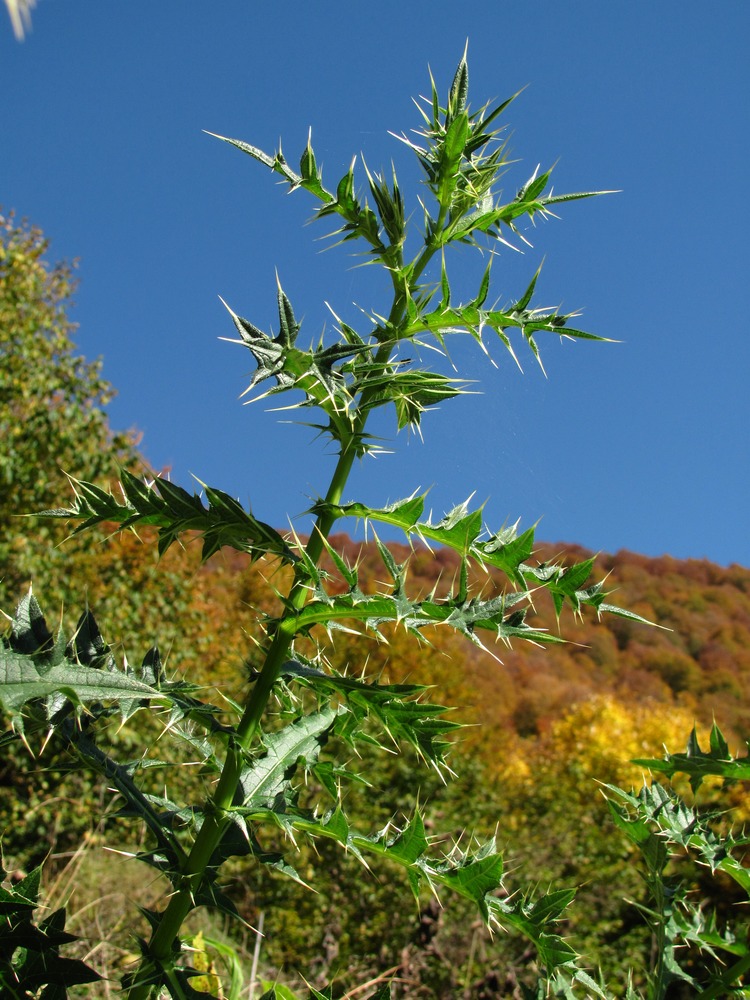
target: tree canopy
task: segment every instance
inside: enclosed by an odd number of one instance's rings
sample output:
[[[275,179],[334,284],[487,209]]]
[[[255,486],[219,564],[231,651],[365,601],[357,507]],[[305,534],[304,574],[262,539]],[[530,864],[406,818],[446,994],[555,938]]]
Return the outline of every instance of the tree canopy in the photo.
[[[50,263],[48,241],[39,229],[16,220],[12,214],[0,214],[0,440],[0,489],[4,498],[0,508],[0,564],[3,568],[2,592],[15,596],[29,578],[32,564],[38,570],[42,560],[30,556],[43,550],[48,560],[50,543],[60,532],[39,521],[32,532],[21,532],[16,516],[35,512],[58,504],[70,492],[64,473],[107,481],[119,466],[135,462],[137,454],[132,435],[111,432],[105,409],[115,392],[103,377],[101,360],[88,361],[77,351],[73,338],[76,328],[68,314],[77,284],[73,262]]]

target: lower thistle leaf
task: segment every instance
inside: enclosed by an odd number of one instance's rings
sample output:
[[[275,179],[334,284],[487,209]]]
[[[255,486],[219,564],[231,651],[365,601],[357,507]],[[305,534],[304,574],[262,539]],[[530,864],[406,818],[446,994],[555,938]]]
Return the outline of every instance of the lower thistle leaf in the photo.
[[[0,651],[0,705],[17,723],[21,723],[21,711],[28,702],[59,693],[65,695],[74,705],[83,706],[92,702],[118,701],[124,698],[141,699],[163,703],[168,702],[163,693],[123,672],[114,673],[84,666],[75,661],[67,661],[45,670],[36,663],[34,657],[16,653],[3,647]]]
[[[14,886],[5,884],[5,869],[0,865],[0,979],[1,995],[12,1000],[34,996],[66,998],[68,988],[100,981],[102,977],[83,961],[66,957],[60,954],[61,947],[76,941],[76,936],[65,931],[66,913],[64,908],[57,909],[39,922],[33,920],[38,903],[41,868],[37,867]]]

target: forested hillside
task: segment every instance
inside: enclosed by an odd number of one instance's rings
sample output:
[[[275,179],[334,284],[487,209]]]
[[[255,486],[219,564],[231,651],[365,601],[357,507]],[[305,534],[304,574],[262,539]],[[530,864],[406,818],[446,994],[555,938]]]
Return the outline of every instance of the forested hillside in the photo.
[[[565,624],[566,644],[540,647],[526,643],[482,651],[434,631],[420,648],[392,633],[387,643],[347,638],[334,655],[339,666],[354,670],[385,671],[391,679],[417,678],[421,682],[442,685],[467,719],[529,736],[546,732],[552,720],[572,705],[603,695],[638,703],[678,707],[705,725],[715,716],[741,740],[750,736],[750,708],[742,702],[750,680],[750,569],[735,565],[724,568],[705,560],[680,560],[622,552],[597,555],[597,572],[612,592],[612,602],[637,612],[659,627],[651,628],[609,616]],[[235,553],[227,552],[217,556],[194,576],[193,594],[221,631],[231,613],[227,600],[272,609],[275,584],[265,579],[263,566],[245,566]],[[393,543],[390,547],[399,562],[408,562],[409,580],[426,594],[450,582],[458,571],[458,559],[450,551],[433,552]],[[359,563],[361,583],[376,590],[383,570],[373,543],[345,541],[350,559]],[[541,544],[533,557],[541,563],[562,555],[572,563],[590,558],[593,553],[575,544]],[[542,595],[537,611],[540,625],[555,620]],[[229,662],[211,669],[232,670]]]
[[[749,735],[747,692],[750,672],[750,569],[622,553],[598,559],[617,600],[663,626],[652,628],[611,618],[565,626],[570,643],[541,648],[526,644],[482,651],[436,629],[419,647],[398,629],[379,641],[340,632],[328,653],[337,669],[434,686],[429,699],[457,706],[454,718],[469,725],[459,735],[450,761],[460,780],[446,785],[428,774],[420,778],[422,801],[434,815],[437,828],[456,838],[497,833],[520,880],[583,886],[569,925],[588,954],[616,973],[624,948],[646,948],[645,931],[623,902],[643,894],[640,876],[611,824],[598,782],[639,785],[642,772],[627,761],[683,747],[694,721],[704,737],[714,716],[736,746]],[[467,939],[464,908],[388,911],[392,873],[377,866],[365,880],[335,848],[323,845],[309,855],[309,872],[328,886],[327,895],[307,893],[267,875],[251,889],[239,867],[232,894],[251,923],[259,920],[258,899],[265,901],[266,959],[274,969],[319,968],[322,982],[337,974],[342,984],[396,966],[436,996],[450,996],[459,976],[477,986],[472,996],[512,996],[514,977],[529,958],[509,940],[490,940],[477,923]],[[168,651],[167,670],[238,696],[253,677],[253,637],[236,626],[254,607],[274,611],[278,581],[262,563],[250,565],[235,552],[220,552],[201,568],[197,551],[172,549],[158,566],[139,540],[125,535],[87,553],[78,580],[67,578],[66,587],[87,599],[131,657],[140,655],[129,635],[141,615],[152,621],[155,639]],[[70,808],[81,793],[80,778],[54,779],[56,758],[46,757],[37,776],[21,777],[11,757],[1,772],[0,819],[10,860],[26,867],[50,850],[63,855],[76,848],[91,826],[85,815]],[[353,811],[383,824],[405,807],[412,781],[408,759],[368,777],[372,786],[356,793]],[[439,585],[432,556],[394,544],[396,559],[409,562],[412,581],[429,592]],[[346,542],[351,556],[359,559],[361,585],[378,587],[380,563],[371,545]],[[739,821],[750,818],[750,801],[739,786],[727,799]],[[541,546],[537,558],[564,553],[577,562],[589,554],[578,546]],[[449,553],[437,552],[443,581],[449,581],[457,566]],[[131,587],[113,592],[110,580],[127,566]],[[49,800],[57,801],[57,822],[49,825]],[[149,595],[157,574],[161,582],[158,602]],[[550,622],[552,609],[539,607],[539,619]],[[725,881],[714,892],[729,893]],[[119,952],[128,952],[115,934]]]
[[[599,783],[639,786],[643,772],[627,761],[683,748],[694,723],[704,741],[714,716],[737,749],[749,735],[747,693],[750,675],[750,569],[622,553],[597,560],[616,601],[659,624],[653,628],[613,618],[565,624],[567,644],[538,647],[527,643],[481,650],[437,628],[418,646],[400,629],[385,634],[382,641],[340,632],[326,652],[335,668],[394,682],[409,681],[431,685],[430,700],[457,706],[453,717],[464,724],[449,760],[460,779],[447,785],[423,772],[419,792],[438,829],[457,839],[495,834],[507,849],[511,878],[582,887],[568,926],[586,954],[617,975],[624,956],[648,947],[648,934],[623,900],[642,898],[644,888],[631,854],[613,828]],[[530,956],[511,939],[490,939],[477,923],[466,937],[464,908],[389,911],[393,873],[380,865],[365,879],[335,847],[323,845],[310,852],[307,876],[328,887],[323,895],[304,892],[266,874],[248,886],[241,864],[232,891],[242,913],[255,924],[263,908],[266,932],[265,957],[274,970],[318,968],[321,983],[336,975],[342,984],[397,967],[420,988],[413,995],[451,996],[457,982],[473,983],[471,996],[514,996],[514,981]],[[129,647],[131,622],[141,614],[155,615],[154,636],[169,652],[168,669],[237,697],[254,678],[253,609],[274,613],[282,581],[262,563],[251,564],[233,551],[222,551],[201,567],[197,548],[169,550],[157,571],[167,592],[153,608],[148,596],[157,568],[152,551],[128,536],[112,539],[98,550],[87,576],[90,606],[111,614],[129,656],[143,652]],[[349,793],[354,814],[384,824],[406,807],[413,778],[408,757],[367,775],[371,787]],[[426,593],[449,583],[458,568],[452,554],[391,545],[396,559],[409,564],[411,582]],[[372,545],[338,539],[352,561],[359,560],[361,587],[382,586],[382,565]],[[722,799],[739,823],[750,818],[750,800],[739,785]],[[125,565],[138,582],[132,591],[112,597],[108,573]],[[541,560],[562,554],[576,562],[591,554],[578,546],[541,546],[535,557]],[[77,822],[58,832],[70,847],[86,830]],[[731,904],[734,897],[725,879],[710,889]],[[552,608],[539,606],[539,621],[554,621]]]

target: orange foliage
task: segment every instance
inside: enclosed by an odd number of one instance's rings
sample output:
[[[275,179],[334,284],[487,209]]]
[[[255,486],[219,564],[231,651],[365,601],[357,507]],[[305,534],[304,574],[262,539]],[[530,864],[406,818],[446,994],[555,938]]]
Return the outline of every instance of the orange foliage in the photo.
[[[435,686],[430,697],[456,707],[456,718],[482,728],[465,734],[470,745],[492,743],[500,732],[546,736],[572,706],[603,698],[611,705],[649,706],[648,713],[710,724],[714,714],[726,732],[744,738],[750,735],[750,705],[741,698],[750,685],[750,570],[735,565],[725,569],[706,561],[651,558],[625,552],[599,557],[596,573],[614,592],[610,600],[653,619],[664,628],[652,628],[609,615],[578,621],[567,615],[559,626],[567,644],[542,648],[526,643],[484,651],[444,628],[432,629],[421,644],[399,628],[384,630],[385,642],[337,631],[333,647],[322,633],[318,638],[335,668],[392,681],[411,681]],[[124,605],[141,600],[146,618],[156,624],[154,637],[164,649],[172,648],[173,665],[204,684],[222,686],[233,697],[242,693],[261,633],[255,615],[280,613],[279,596],[289,584],[289,570],[279,571],[263,560],[254,564],[237,552],[224,550],[202,568],[194,547],[173,547],[157,566],[151,550],[127,534],[88,552],[84,565],[92,608],[108,605],[102,622],[125,619]],[[448,591],[456,576],[459,562],[452,552],[396,544],[391,547],[398,562],[408,562],[407,589],[414,598]],[[331,541],[358,570],[362,591],[383,590],[391,585],[375,546],[338,535]],[[563,554],[573,562],[591,555],[580,547],[542,545],[536,556],[541,562]],[[552,606],[544,593],[535,596],[534,624],[556,628]],[[504,578],[494,573],[476,578],[486,590],[504,586]],[[112,581],[120,578],[127,590],[112,592]]]

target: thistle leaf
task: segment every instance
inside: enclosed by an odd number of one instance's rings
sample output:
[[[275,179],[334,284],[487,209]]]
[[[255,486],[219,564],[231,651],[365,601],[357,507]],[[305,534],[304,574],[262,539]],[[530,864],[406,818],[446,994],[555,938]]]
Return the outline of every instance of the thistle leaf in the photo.
[[[301,186],[308,190],[321,200],[330,200],[331,196],[325,189],[322,184],[322,179],[311,144],[311,131],[308,136],[308,141],[305,149],[303,152],[300,163]]]
[[[420,685],[389,685],[360,681],[336,673],[324,672],[311,662],[300,657],[295,661],[289,661],[284,666],[282,677],[312,688],[318,694],[336,695],[345,698],[349,713],[339,731],[340,737],[352,744],[361,736],[361,725],[367,719],[375,719],[395,744],[406,743],[415,748],[420,757],[439,770],[445,763],[445,755],[450,745],[446,738],[462,726],[443,718],[448,708],[420,700],[427,689]]]
[[[61,947],[77,940],[76,936],[65,931],[66,911],[62,908],[52,911],[43,919],[35,918],[41,874],[39,866],[27,874],[15,885],[0,885],[0,982],[9,998],[37,996],[54,998],[67,996],[67,989],[99,981],[102,977],[82,961],[65,957],[60,952]],[[6,880],[6,873],[0,864],[0,884]]]
[[[114,495],[86,482],[70,478],[76,497],[71,507],[42,511],[39,516],[83,521],[72,533],[77,534],[97,524],[111,521],[122,531],[142,524],[158,528],[158,548],[161,555],[182,535],[193,531],[203,538],[202,558],[206,560],[225,545],[250,554],[254,560],[269,553],[291,564],[296,558],[281,535],[268,525],[256,519],[235,500],[221,491],[206,487],[207,507],[200,497],[159,476],[148,485],[122,469],[120,487],[123,500],[119,502]]]
[[[695,729],[692,731],[686,754],[667,753],[664,759],[636,759],[631,762],[666,775],[671,779],[677,772],[689,775],[695,791],[701,785],[704,778],[708,776],[717,776],[729,780],[750,780],[750,756],[733,757],[721,730],[714,724],[711,731],[709,750],[704,752],[699,746]]]
[[[62,694],[78,707],[101,701],[118,701],[124,698],[155,701],[163,704],[166,700],[164,694],[128,674],[121,672],[102,671],[71,660],[45,669],[36,662],[32,656],[17,653],[7,648],[0,648],[0,706],[15,719],[19,719],[22,708],[31,701],[57,694]]]
[[[274,156],[270,156],[259,149],[245,142],[223,136],[204,130],[207,134],[231,145],[267,166],[274,171],[281,174],[290,184],[294,188],[301,184],[302,178],[288,167],[280,149]]]
[[[467,50],[465,49],[464,54],[458,66],[449,92],[448,105],[446,116],[446,124],[465,110],[468,93],[469,76],[468,71],[467,56]]]
[[[214,720],[217,709],[191,697],[195,687],[183,681],[165,682],[157,650],[150,650],[138,677],[125,660],[119,669],[102,637],[97,623],[89,610],[82,615],[74,637],[67,643],[61,627],[52,652],[35,650],[40,631],[46,624],[36,599],[30,596],[19,604],[19,612],[13,620],[7,637],[0,639],[0,707],[11,716],[14,726],[23,731],[27,718],[35,730],[70,724],[66,702],[79,714],[84,711],[87,716],[107,715],[117,710],[123,722],[148,704],[168,708],[173,723],[187,716],[209,730],[222,729]],[[61,732],[66,741],[72,740],[72,731],[65,730]]]
[[[248,765],[243,769],[240,780],[244,807],[251,809],[273,807],[277,800],[282,799],[290,792],[292,777],[302,762],[307,767],[316,760],[332,729],[340,712],[331,707],[303,717],[276,733],[272,733],[264,739],[262,752],[258,755],[249,756]]]
[[[368,373],[355,387],[364,393],[361,409],[365,412],[387,404],[393,404],[396,413],[398,429],[402,429],[408,426],[418,427],[423,413],[427,408],[464,393],[466,383],[445,377],[437,373],[415,369],[407,371],[395,371],[388,369],[378,373]]]

